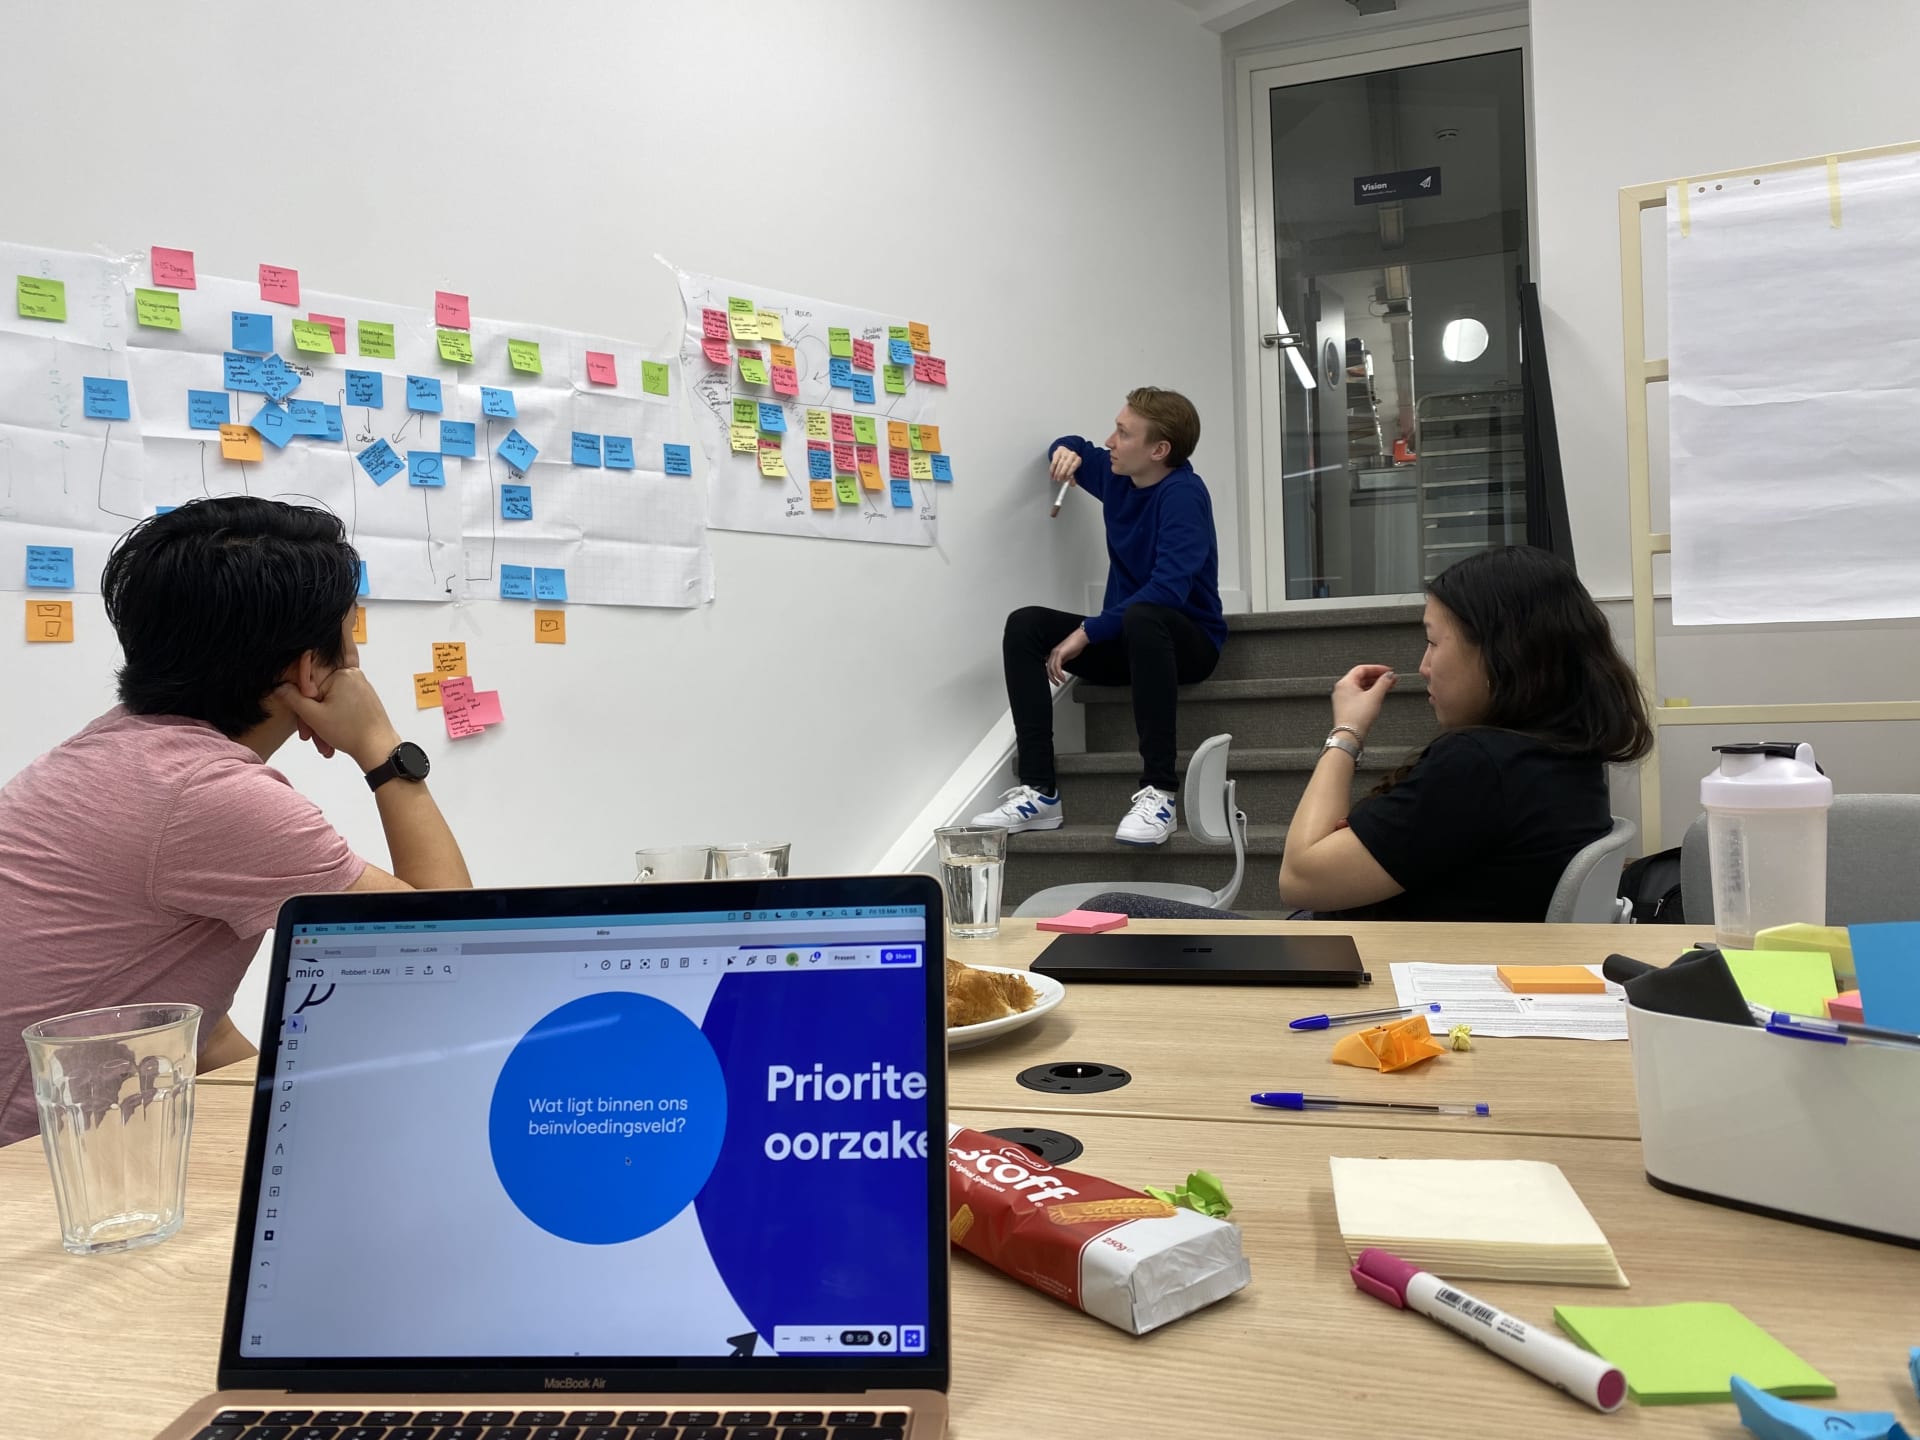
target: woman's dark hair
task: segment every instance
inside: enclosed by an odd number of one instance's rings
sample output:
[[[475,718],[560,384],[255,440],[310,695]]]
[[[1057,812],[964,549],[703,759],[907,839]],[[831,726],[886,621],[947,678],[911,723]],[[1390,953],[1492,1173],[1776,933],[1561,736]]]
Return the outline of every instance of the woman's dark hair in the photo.
[[[1495,549],[1459,560],[1432,580],[1428,592],[1452,613],[1464,638],[1480,650],[1491,686],[1491,707],[1478,724],[1529,734],[1559,749],[1621,764],[1642,760],[1652,749],[1653,733],[1638,679],[1616,648],[1608,624],[1570,564],[1542,549],[1517,546]]]
[[[233,738],[268,718],[262,703],[292,664],[310,650],[330,666],[342,659],[342,628],[356,601],[360,562],[337,517],[325,510],[248,497],[201,499],[138,523],[115,545],[100,581],[107,612],[126,657],[117,677],[120,701],[134,714],[181,715],[206,722]]]

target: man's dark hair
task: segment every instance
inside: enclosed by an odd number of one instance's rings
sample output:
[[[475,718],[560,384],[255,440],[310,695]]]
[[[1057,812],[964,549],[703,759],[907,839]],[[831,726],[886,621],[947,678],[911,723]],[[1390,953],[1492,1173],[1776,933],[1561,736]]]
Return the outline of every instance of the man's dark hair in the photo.
[[[310,650],[330,666],[342,660],[342,628],[356,602],[360,562],[337,517],[326,510],[249,497],[201,499],[140,522],[119,539],[100,580],[107,613],[126,657],[117,677],[119,698],[131,713],[184,716],[209,723],[231,738],[269,718],[262,702],[293,663]]]

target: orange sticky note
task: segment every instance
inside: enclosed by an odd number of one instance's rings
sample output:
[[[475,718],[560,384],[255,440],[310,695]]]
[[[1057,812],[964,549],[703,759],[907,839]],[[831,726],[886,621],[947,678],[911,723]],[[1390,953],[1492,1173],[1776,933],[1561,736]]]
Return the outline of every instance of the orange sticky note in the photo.
[[[367,627],[367,612],[365,606],[355,606],[352,638],[356,644],[365,644],[368,638]]]
[[[915,351],[924,352],[930,351],[930,334],[928,326],[919,322],[909,322],[909,330],[910,348]]]
[[[433,669],[436,674],[463,676],[467,675],[466,642],[433,642]]]
[[[836,494],[833,482],[826,480],[811,480],[810,485],[810,507],[816,510],[830,510],[836,507]]]
[[[566,641],[566,616],[563,610],[536,610],[534,614],[535,624],[535,638],[537,643],[565,645]]]
[[[30,643],[71,643],[73,639],[72,601],[53,601],[27,600],[26,605],[26,640]]]
[[[922,424],[920,427],[921,439],[920,449],[929,453],[937,453],[941,451],[940,433],[937,425]]]
[[[861,483],[866,490],[878,492],[883,489],[882,477],[877,463],[863,460],[858,463],[858,472]]]
[[[416,709],[434,708],[441,704],[440,685],[442,676],[437,672],[424,672],[416,674],[414,678],[416,689]]]
[[[903,420],[888,420],[887,425],[887,445],[896,450],[905,450],[912,442],[912,438],[907,431],[907,422]]]
[[[790,346],[779,344],[771,344],[769,348],[771,364],[789,367],[794,367],[796,363],[794,349]]]
[[[1432,1037],[1425,1016],[1414,1016],[1390,1025],[1369,1028],[1343,1037],[1329,1055],[1332,1062],[1388,1072],[1406,1068],[1445,1053],[1448,1048]]]
[[[224,459],[243,462],[249,461],[258,462],[263,459],[263,442],[261,434],[249,425],[222,424],[220,428],[221,454]]]
[[[1554,966],[1497,966],[1497,976],[1507,989],[1518,994],[1606,994],[1606,982],[1582,965],[1558,965]]]

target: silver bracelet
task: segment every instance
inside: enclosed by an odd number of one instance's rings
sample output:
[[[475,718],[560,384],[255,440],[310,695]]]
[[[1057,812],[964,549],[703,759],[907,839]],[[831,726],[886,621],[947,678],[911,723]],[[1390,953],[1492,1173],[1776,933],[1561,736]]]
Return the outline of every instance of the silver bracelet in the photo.
[[[1364,746],[1365,736],[1358,728],[1346,723],[1336,723],[1331,726],[1330,733],[1345,732],[1353,736],[1356,742]]]
[[[1357,766],[1363,752],[1363,747],[1337,733],[1330,733],[1323,744],[1323,753],[1328,750],[1339,750],[1348,754]]]

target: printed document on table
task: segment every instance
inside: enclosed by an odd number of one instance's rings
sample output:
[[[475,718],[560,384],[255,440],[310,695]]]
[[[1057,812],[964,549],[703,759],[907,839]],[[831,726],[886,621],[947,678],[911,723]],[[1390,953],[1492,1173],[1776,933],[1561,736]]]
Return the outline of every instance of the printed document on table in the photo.
[[[1468,1024],[1477,1036],[1624,1040],[1628,1038],[1623,987],[1608,981],[1606,995],[1524,995],[1511,992],[1499,980],[1495,966],[1416,963],[1395,963],[1390,966],[1399,1005],[1422,1007],[1438,1001],[1442,1010],[1427,1016],[1431,1033],[1443,1036],[1453,1025]],[[1600,966],[1585,966],[1598,977]]]

